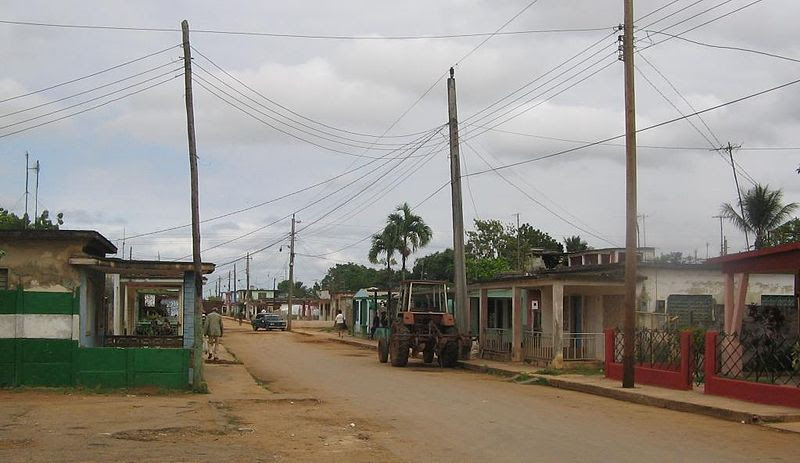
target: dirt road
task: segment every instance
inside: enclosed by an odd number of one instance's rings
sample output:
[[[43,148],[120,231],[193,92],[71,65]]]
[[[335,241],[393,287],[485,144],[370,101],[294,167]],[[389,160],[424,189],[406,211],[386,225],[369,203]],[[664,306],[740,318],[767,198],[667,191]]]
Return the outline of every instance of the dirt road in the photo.
[[[444,370],[412,360],[407,368],[401,369],[378,363],[372,352],[291,333],[271,332],[231,331],[224,341],[254,376],[263,379],[272,392],[308,394],[334,406],[357,426],[369,429],[368,438],[404,461],[471,462],[572,461],[663,462],[686,461],[709,462],[796,461],[800,452],[800,435],[622,402],[540,386],[521,386],[496,377],[457,370]]]

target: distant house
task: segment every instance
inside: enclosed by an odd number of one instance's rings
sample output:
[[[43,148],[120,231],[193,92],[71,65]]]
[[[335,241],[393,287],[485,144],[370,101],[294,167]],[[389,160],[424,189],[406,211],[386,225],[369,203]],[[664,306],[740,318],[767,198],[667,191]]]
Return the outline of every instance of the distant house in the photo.
[[[527,361],[560,367],[566,362],[603,360],[603,328],[623,326],[624,250],[613,248],[567,254],[568,265],[551,269],[541,269],[530,273],[505,275],[495,279],[470,285],[470,324],[473,333],[478,334],[485,355],[506,360]],[[640,248],[636,305],[638,324],[649,328],[695,326],[720,327],[725,284],[725,279],[718,266],[679,264],[662,264],[653,262],[653,248]],[[793,276],[760,274],[751,278],[747,301],[759,304],[763,298],[790,296],[794,295]]]
[[[116,247],[98,232],[65,230],[41,231],[25,230],[21,231],[0,231],[0,247],[5,253],[0,260],[0,385],[119,387],[152,386],[176,388],[187,387],[191,378],[189,357],[194,344],[194,288],[193,265],[189,262],[125,260],[106,256],[117,252]],[[203,264],[202,271],[206,274],[213,272],[214,264]]]

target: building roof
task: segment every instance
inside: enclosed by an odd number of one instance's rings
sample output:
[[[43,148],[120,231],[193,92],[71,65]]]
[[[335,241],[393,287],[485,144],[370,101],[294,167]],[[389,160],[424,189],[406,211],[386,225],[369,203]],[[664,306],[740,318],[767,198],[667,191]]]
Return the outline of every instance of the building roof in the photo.
[[[193,271],[193,262],[169,261],[127,260],[116,258],[107,258],[85,257],[76,256],[69,259],[70,265],[85,266],[104,273],[118,274],[126,276],[157,277],[165,277],[170,278],[182,277],[184,272]],[[211,263],[202,263],[202,274],[209,274],[213,272],[215,268],[215,264]]]
[[[83,241],[87,242],[85,250],[88,254],[102,256],[106,254],[113,254],[117,252],[117,247],[111,243],[108,239],[98,232],[91,230],[0,230],[0,240],[31,241]]]
[[[724,273],[797,273],[800,269],[800,243],[790,243],[783,245],[721,256],[707,260],[707,264],[721,266]]]

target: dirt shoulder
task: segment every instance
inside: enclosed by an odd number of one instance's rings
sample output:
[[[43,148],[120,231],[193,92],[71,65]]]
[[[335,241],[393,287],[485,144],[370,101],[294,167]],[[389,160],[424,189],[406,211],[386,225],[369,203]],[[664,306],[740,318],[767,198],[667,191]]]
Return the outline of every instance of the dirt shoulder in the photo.
[[[242,461],[263,462],[280,461],[321,462],[339,461],[358,462],[399,460],[372,438],[371,430],[360,422],[358,427],[349,425],[348,418],[341,410],[308,394],[296,394],[291,391],[276,393],[256,383],[241,363],[206,364],[206,376],[211,394],[178,393],[160,394],[155,391],[100,393],[79,390],[27,389],[0,390],[0,462],[15,462],[197,462]]]

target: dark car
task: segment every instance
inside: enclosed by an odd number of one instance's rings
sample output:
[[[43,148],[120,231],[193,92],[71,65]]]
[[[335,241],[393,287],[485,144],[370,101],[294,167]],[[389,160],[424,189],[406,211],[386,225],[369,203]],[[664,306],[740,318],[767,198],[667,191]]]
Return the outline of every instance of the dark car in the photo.
[[[286,330],[286,321],[279,315],[271,313],[258,313],[251,321],[252,326],[254,331],[257,331],[259,328],[267,330],[277,329]]]

